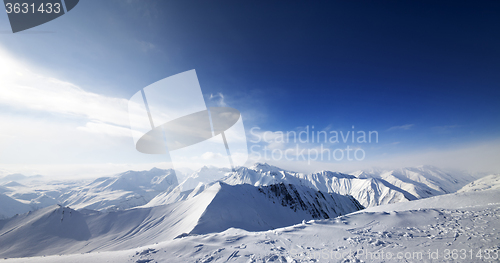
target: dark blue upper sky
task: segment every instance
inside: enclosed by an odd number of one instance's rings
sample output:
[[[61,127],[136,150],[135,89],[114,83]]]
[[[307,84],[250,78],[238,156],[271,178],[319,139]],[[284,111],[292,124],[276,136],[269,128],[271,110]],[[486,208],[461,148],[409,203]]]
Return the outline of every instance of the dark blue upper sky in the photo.
[[[499,139],[500,121],[500,2],[493,1],[230,1],[82,1],[74,10],[62,17],[25,33],[7,34],[10,29],[6,15],[0,22],[0,43],[11,53],[91,92],[127,99],[139,89],[168,76],[195,68],[205,95],[222,92],[229,106],[238,108],[246,115],[246,128],[256,125],[265,130],[293,130],[300,126],[313,125],[319,129],[327,127],[338,130],[351,128],[380,131],[381,142],[388,144],[400,142],[393,153],[428,147],[447,147],[454,144]],[[389,129],[390,127],[408,125],[409,129]]]

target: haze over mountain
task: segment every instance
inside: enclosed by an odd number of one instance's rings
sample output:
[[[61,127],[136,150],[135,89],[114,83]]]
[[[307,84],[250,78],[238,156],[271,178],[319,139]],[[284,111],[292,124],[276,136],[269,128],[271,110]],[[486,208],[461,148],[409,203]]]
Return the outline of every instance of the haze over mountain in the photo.
[[[16,173],[14,174],[9,174],[2,176],[0,176],[0,182],[13,181],[19,181],[30,180],[34,180],[43,178],[43,176],[41,175],[26,176],[22,174]]]

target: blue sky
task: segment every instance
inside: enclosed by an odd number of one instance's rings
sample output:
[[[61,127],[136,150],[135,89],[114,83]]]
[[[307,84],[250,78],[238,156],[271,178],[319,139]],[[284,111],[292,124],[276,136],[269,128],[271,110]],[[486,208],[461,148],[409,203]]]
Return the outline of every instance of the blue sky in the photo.
[[[6,13],[0,16],[0,44],[5,67],[15,62],[20,69],[28,70],[34,84],[24,84],[10,72],[4,71],[4,82],[2,86],[4,100],[0,100],[1,118],[4,123],[0,129],[1,163],[8,170],[52,172],[48,167],[79,167],[92,164],[106,172],[106,165],[121,168],[147,167],[166,161],[162,156],[141,155],[133,150],[133,142],[125,134],[126,123],[111,113],[106,118],[97,113],[89,113],[85,107],[72,106],[51,108],[54,101],[40,97],[27,98],[34,92],[16,94],[18,85],[31,85],[42,90],[50,89],[51,78],[66,82],[59,87],[78,97],[99,98],[105,111],[111,112],[113,103],[122,104],[141,88],[166,77],[192,69],[196,70],[208,106],[224,104],[241,110],[246,130],[258,126],[263,131],[298,131],[304,127],[314,125],[316,130],[359,130],[379,132],[379,144],[361,145],[366,151],[367,161],[342,165],[335,163],[320,163],[304,168],[302,164],[281,162],[276,163],[291,169],[310,170],[326,168],[335,170],[377,165],[412,165],[432,163],[441,165],[435,160],[456,160],[457,164],[471,163],[471,169],[496,170],[500,136],[500,21],[498,15],[500,4],[492,1],[479,3],[455,1],[372,2],[358,1],[331,2],[257,1],[113,1],[82,0],[71,12],[57,19],[24,32],[12,34]],[[453,161],[447,161],[442,165],[453,166]],[[37,81],[35,76],[44,76],[43,80]],[[53,90],[54,94],[63,94],[58,90]],[[115,132],[101,132],[108,128]]]

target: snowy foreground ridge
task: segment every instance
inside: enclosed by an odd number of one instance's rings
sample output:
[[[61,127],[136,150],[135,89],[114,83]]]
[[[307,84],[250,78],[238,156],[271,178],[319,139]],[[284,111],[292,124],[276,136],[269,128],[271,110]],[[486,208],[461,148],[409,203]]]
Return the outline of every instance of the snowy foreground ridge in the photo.
[[[79,196],[85,198],[83,193],[92,193],[86,204],[95,204],[92,199],[104,200],[107,195],[116,203],[123,195],[143,193],[144,203],[129,209],[109,209],[91,210],[86,207],[79,208],[53,205],[0,221],[0,255],[7,262],[451,262],[495,262],[499,261],[500,239],[500,176],[491,175],[473,182],[472,176],[462,174],[456,177],[432,167],[407,168],[396,171],[369,171],[357,172],[350,175],[328,172],[309,174],[298,174],[263,164],[248,168],[241,167],[235,172],[206,168],[185,177],[179,185],[168,170],[153,169],[154,177],[145,172],[126,172],[127,177],[134,173],[151,180],[136,189],[121,175],[89,182],[80,188]],[[25,205],[30,204],[14,197],[29,194],[29,182],[25,182],[24,189],[5,186],[4,196]],[[76,185],[46,186],[53,193],[65,188],[65,195],[72,195]],[[390,198],[390,191],[401,193],[405,199]],[[367,198],[377,198],[381,205],[371,205]],[[183,182],[195,183],[195,188],[188,189]],[[427,192],[432,197],[426,198],[420,195]]]

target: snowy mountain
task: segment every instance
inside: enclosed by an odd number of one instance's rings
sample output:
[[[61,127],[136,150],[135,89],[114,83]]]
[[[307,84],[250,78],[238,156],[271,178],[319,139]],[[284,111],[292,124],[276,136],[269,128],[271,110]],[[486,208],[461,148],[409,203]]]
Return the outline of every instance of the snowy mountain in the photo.
[[[220,180],[226,183],[232,185],[243,184],[248,184],[256,186],[263,186],[282,183],[298,185],[307,185],[307,182],[300,180],[298,173],[287,171],[271,165],[259,163],[257,163],[250,168],[244,167],[240,167],[236,168],[235,172],[230,173],[225,177]]]
[[[8,218],[13,216],[16,214],[21,214],[41,208],[56,204],[57,202],[54,198],[49,196],[50,192],[48,190],[47,192],[31,188],[31,185],[23,185],[12,181],[0,187],[0,218]]]
[[[499,174],[495,174],[493,175],[489,175],[472,182],[466,185],[456,192],[458,193],[474,191],[493,190],[500,189],[500,176]]]
[[[27,204],[23,203],[12,198],[4,194],[0,193],[0,219],[8,218],[13,216],[17,214],[22,214],[32,210],[32,207]]]
[[[472,182],[474,177],[464,173],[452,173],[428,166],[390,170],[370,170],[347,174],[325,171],[309,174],[297,173],[266,164],[257,164],[251,167],[240,167],[233,171],[206,167],[192,173],[179,185],[174,170],[130,171],[113,176],[100,178],[83,184],[77,181],[40,184],[30,181],[0,187],[0,212],[11,218],[0,220],[0,257],[30,257],[10,262],[82,262],[95,261],[124,262],[227,262],[310,262],[318,259],[318,253],[364,249],[363,253],[375,253],[382,250],[392,253],[406,252],[408,248],[427,248],[431,243],[433,249],[465,248],[484,249],[490,246],[500,247],[497,218],[500,213],[500,179],[493,175]],[[358,252],[332,261],[373,261]],[[445,194],[460,189],[459,193]],[[363,203],[369,208],[362,211]],[[55,203],[72,206],[66,208]],[[38,257],[58,254],[68,255]]]
[[[0,257],[20,257],[66,253],[76,253],[134,248],[139,244],[151,244],[189,235],[210,233],[224,231],[230,228],[238,228],[252,231],[267,230],[294,224],[314,218],[330,218],[356,211],[362,208],[358,202],[351,197],[317,192],[311,189],[282,184],[259,188],[248,185],[231,186],[223,183],[216,183],[191,199],[166,205],[146,208],[138,208],[113,212],[101,212],[85,210],[77,211],[66,207],[52,206],[5,220],[0,222],[0,243],[5,245],[0,246]]]
[[[165,170],[154,168],[148,171],[128,171],[112,177],[101,177],[86,185],[80,188],[74,189],[63,194],[58,198],[61,204],[79,209],[82,208],[96,210],[122,210],[146,204],[157,195],[162,192],[168,192],[174,189],[178,184],[175,172],[173,169]]]
[[[159,191],[165,191],[178,184],[174,169],[163,170],[157,168],[153,168],[148,171],[128,171],[113,177],[104,177],[96,179],[92,184],[91,182],[92,187],[102,190],[109,190],[113,191],[117,190],[130,191],[139,191],[144,190],[146,191],[151,189]]]
[[[371,178],[361,179],[351,175],[327,171],[325,171],[309,174],[305,174],[288,171],[266,164],[258,163],[249,168],[243,167],[237,168],[235,172],[230,173],[220,181],[233,185],[240,184],[249,184],[257,186],[268,185],[282,183],[306,186],[319,191],[346,195],[350,195],[357,199],[363,206],[368,207],[384,204],[399,202],[404,202],[417,199],[416,197],[405,191],[380,179]]]
[[[350,195],[357,199],[364,207],[371,207],[386,204],[411,201],[417,199],[416,197],[404,190],[380,179],[372,178],[361,179],[348,175],[326,171],[310,174],[299,174],[298,177],[301,178],[310,183],[310,187],[314,187],[320,191],[331,192],[346,195]]]
[[[2,176],[0,176],[0,182],[17,181],[34,180],[43,178],[43,176],[41,175],[26,176],[22,174],[17,173],[15,174],[10,174]]]
[[[308,187],[318,191],[352,196],[365,207],[370,207],[387,204],[410,201],[448,193],[455,191],[467,183],[474,180],[473,176],[463,173],[456,173],[445,172],[435,167],[427,166],[394,170],[376,170],[358,171],[351,175],[336,172],[324,171],[307,174],[292,172],[267,164],[257,163],[250,167],[237,167],[233,173],[224,169],[219,175],[226,174],[219,181],[232,185],[247,184],[258,186],[266,186],[280,183],[298,185]],[[190,195],[192,190],[183,190],[180,186],[172,191],[157,195],[147,206],[172,203],[186,198]],[[199,185],[195,187],[198,191],[206,187],[206,183],[198,181]],[[191,177],[197,178],[196,171]],[[212,169],[211,173],[216,174]]]
[[[0,246],[0,256],[5,257],[15,257],[64,253],[75,253],[106,250],[112,250],[136,247],[139,244],[150,244],[166,240],[170,240],[183,233],[189,233],[196,224],[217,191],[207,191],[198,198],[183,202],[151,208],[141,208],[112,212],[101,212],[84,209],[80,211],[56,205],[18,216],[0,222],[0,243],[9,245]]]
[[[56,204],[67,206],[77,209],[88,209],[102,211],[124,210],[136,207],[150,207],[172,203],[192,198],[207,188],[215,181],[219,181],[232,185],[249,184],[255,186],[266,186],[281,183],[307,187],[317,191],[353,196],[363,207],[371,207],[386,204],[404,202],[442,194],[459,189],[468,183],[472,182],[476,178],[465,173],[455,172],[447,172],[431,166],[426,166],[393,170],[378,170],[374,169],[348,174],[327,171],[305,174],[286,170],[267,164],[258,163],[250,167],[239,167],[233,172],[227,169],[220,169],[213,167],[204,167],[197,171],[184,170],[192,173],[178,185],[176,172],[172,170],[165,170],[154,168],[148,171],[130,171],[112,176],[98,178],[91,181],[62,181],[52,182],[48,181],[24,180],[20,183],[7,181],[0,188],[0,192],[20,203],[31,205],[31,211]],[[13,175],[8,179],[17,178],[25,177],[20,175]]]
[[[9,203],[13,205],[15,203],[19,204],[19,209],[15,210],[10,210],[23,213],[58,204],[78,209],[107,210],[122,210],[143,205],[147,203],[158,194],[168,192],[175,188],[178,184],[175,172],[172,170],[165,170],[154,168],[148,171],[130,171],[108,177],[101,177],[89,182],[80,180],[74,181],[23,181],[23,184],[12,181],[7,182],[0,186],[0,193],[4,194],[11,199]],[[0,217],[9,217],[15,215],[12,213],[2,213],[2,208],[7,209],[0,205]],[[17,178],[22,175],[16,175]]]
[[[213,183],[209,183],[205,184],[203,183],[199,183],[196,188],[184,191],[183,192],[181,187],[175,187],[172,191],[166,192],[161,193],[156,196],[150,201],[146,204],[139,207],[152,207],[162,205],[169,204],[190,199],[202,192],[206,189],[210,187]]]
[[[186,179],[181,182],[177,188],[182,192],[196,188],[200,184],[208,184],[218,180],[224,177],[226,173],[230,172],[232,169],[225,168],[209,167],[205,166],[200,169],[196,171],[191,173]]]
[[[455,171],[452,173],[445,171],[433,166],[424,165],[424,166],[403,168],[394,170],[379,170],[373,169],[365,171],[358,171],[352,174],[360,179],[371,178],[382,180],[409,193],[418,199],[455,192],[468,183],[478,178],[476,178],[470,174],[462,172]]]
[[[203,191],[210,186],[210,185],[224,177],[224,176],[232,170],[226,168],[206,167],[206,166],[196,171],[192,171],[190,175],[185,178],[180,184],[170,191],[166,191],[161,193],[157,195],[150,201],[142,207],[152,207],[154,206],[168,204],[188,199],[198,194]]]
[[[217,183],[208,189],[216,187],[220,189],[191,233],[199,234],[224,231],[230,227],[244,229],[250,231],[262,231],[299,223],[303,220],[332,218],[362,209],[364,208],[352,197],[318,192],[306,187],[292,185],[280,184],[265,186],[259,188],[248,185],[238,185],[232,186],[222,183]]]
[[[0,184],[0,193],[2,193],[11,192],[12,190],[7,187],[1,186]]]
[[[453,253],[462,257],[458,262],[496,262],[495,256],[500,246],[499,238],[500,234],[500,190],[488,190],[454,194],[448,194],[410,202],[378,206],[332,219],[313,220],[268,231],[250,232],[241,229],[231,228],[222,232],[187,236],[173,240],[167,240],[154,244],[136,243],[143,246],[137,248],[66,255],[43,256],[17,259],[6,259],[7,263],[24,262],[74,262],[78,263],[91,262],[249,262],[442,262],[450,262]],[[50,254],[57,250],[57,246],[53,245],[43,252]],[[129,233],[129,237],[142,233],[138,231]],[[54,218],[60,221],[61,212]],[[121,242],[125,239],[116,238],[117,242]]]
[[[8,182],[3,184],[3,186],[10,187],[21,187],[25,186],[15,181],[10,181]]]

